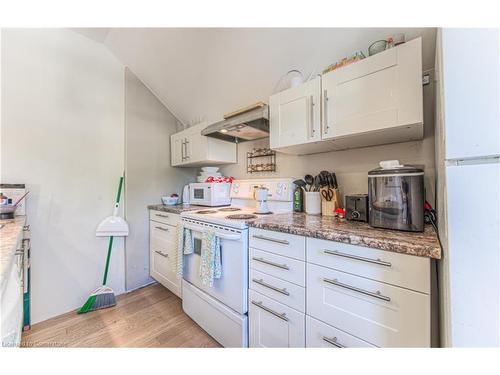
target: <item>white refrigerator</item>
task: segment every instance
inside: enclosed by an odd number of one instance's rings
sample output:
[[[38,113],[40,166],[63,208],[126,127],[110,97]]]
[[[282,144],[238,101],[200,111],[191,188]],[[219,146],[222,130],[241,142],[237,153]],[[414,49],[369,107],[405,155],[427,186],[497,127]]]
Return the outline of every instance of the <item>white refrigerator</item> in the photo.
[[[443,346],[474,347],[500,346],[500,158],[500,41],[498,29],[442,29],[438,31],[436,57],[436,145],[438,216],[439,231],[443,244],[443,257],[440,269],[441,342]]]

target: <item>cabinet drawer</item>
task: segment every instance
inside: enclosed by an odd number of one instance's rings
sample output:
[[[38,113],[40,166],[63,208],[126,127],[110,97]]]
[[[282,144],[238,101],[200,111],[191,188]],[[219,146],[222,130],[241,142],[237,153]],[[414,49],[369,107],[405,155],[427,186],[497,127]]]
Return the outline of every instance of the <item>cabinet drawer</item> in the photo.
[[[150,221],[150,229],[151,241],[155,241],[153,240],[158,239],[174,242],[176,242],[177,231],[177,227],[152,221]]]
[[[429,295],[416,292],[319,266],[307,264],[307,295],[306,299],[307,313],[311,316],[351,334],[374,345],[382,347],[430,347],[430,299]]]
[[[180,220],[180,216],[181,215],[164,212],[162,211],[150,210],[150,220],[154,220],[154,221],[173,226],[177,226]]]
[[[306,315],[306,347],[319,348],[323,347],[336,348],[351,348],[376,347],[349,334],[324,323]]]
[[[305,262],[289,258],[252,248],[249,249],[250,256],[249,263],[251,268],[256,270],[301,286],[305,286]]]
[[[172,247],[165,249],[156,249],[151,246],[150,263],[150,276],[156,280],[175,294],[180,297],[181,295],[180,280],[177,276],[174,270],[174,260]]]
[[[307,261],[318,265],[350,273],[375,280],[403,287],[428,294],[430,293],[430,259],[426,258],[402,254],[331,241],[322,240],[311,238],[307,238]]]
[[[254,291],[249,290],[249,309],[248,313],[249,319],[249,347],[304,347],[305,343],[305,315],[293,309]]]
[[[250,269],[249,278],[249,287],[254,290],[262,294],[301,312],[305,312],[305,288],[255,270]]]
[[[257,228],[250,228],[249,235],[249,246],[258,249],[267,251],[276,254],[301,260],[305,260],[305,237],[290,234],[259,229]]]

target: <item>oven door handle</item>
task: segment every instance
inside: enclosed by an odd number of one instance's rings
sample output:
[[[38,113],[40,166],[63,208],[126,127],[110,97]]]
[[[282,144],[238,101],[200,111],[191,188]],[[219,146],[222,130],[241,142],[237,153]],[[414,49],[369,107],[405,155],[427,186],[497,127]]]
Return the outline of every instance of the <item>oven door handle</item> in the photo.
[[[231,234],[219,232],[215,231],[215,236],[220,238],[221,239],[239,241],[237,240],[241,240],[242,237],[241,233],[235,234]],[[193,226],[186,224],[182,224],[185,228],[200,232],[204,232],[205,228],[194,226]]]

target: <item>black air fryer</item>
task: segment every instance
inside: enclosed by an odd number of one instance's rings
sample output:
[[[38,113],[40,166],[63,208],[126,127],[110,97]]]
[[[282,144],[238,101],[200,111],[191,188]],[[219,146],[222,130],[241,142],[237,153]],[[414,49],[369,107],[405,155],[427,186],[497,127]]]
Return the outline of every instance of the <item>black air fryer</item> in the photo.
[[[400,166],[388,169],[378,168],[373,170],[368,173],[369,210],[369,224],[374,227],[417,232],[422,232],[424,228],[424,170],[413,166]]]

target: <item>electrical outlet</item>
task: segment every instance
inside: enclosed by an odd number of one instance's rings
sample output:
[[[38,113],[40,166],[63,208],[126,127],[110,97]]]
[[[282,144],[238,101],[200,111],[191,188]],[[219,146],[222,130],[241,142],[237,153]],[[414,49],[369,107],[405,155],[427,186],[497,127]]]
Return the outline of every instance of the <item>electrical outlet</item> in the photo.
[[[424,74],[422,78],[422,85],[425,85],[423,86],[430,84],[430,74]]]

